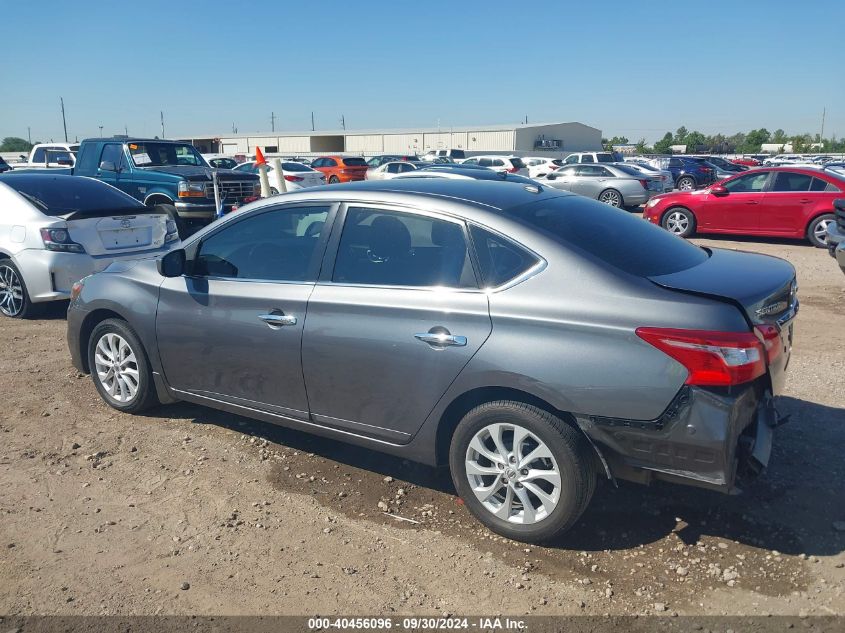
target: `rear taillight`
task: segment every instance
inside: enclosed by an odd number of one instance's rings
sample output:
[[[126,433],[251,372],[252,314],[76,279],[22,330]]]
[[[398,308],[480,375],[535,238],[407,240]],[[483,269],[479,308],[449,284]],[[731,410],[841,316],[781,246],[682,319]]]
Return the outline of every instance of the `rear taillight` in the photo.
[[[303,177],[288,175],[284,175],[284,179],[289,182],[300,182],[304,180],[304,178]]]
[[[519,172],[519,168],[517,167],[512,167],[507,170],[510,173],[517,173]]]
[[[771,325],[759,325],[754,329],[759,333],[762,338],[763,346],[765,350],[767,364],[771,364],[779,356],[782,351],[780,337],[780,332],[777,326]]]
[[[727,332],[655,328],[637,328],[636,334],[644,340],[680,363],[688,370],[688,376],[684,384],[704,386],[729,386],[742,384],[753,380],[766,373],[764,343],[752,332]]]
[[[81,253],[85,253],[84,247],[71,239],[66,229],[55,229],[41,228],[40,234],[45,247],[48,250],[58,252]]]

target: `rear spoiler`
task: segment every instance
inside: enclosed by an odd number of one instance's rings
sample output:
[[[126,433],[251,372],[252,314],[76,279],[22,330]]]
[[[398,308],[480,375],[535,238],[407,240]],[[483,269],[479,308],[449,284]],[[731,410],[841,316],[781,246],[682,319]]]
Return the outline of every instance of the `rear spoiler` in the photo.
[[[114,209],[80,210],[70,211],[66,213],[54,215],[53,216],[67,221],[103,217],[118,217],[157,214],[167,214],[164,210],[157,209],[153,207],[149,207],[142,205],[130,207]]]

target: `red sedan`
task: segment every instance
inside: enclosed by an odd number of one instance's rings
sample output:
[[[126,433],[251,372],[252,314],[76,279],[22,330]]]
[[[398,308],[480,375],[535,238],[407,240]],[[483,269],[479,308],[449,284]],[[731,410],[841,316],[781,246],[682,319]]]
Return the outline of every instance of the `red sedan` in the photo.
[[[368,166],[364,159],[360,157],[348,157],[336,155],[334,156],[327,156],[316,159],[311,163],[311,168],[323,173],[328,183],[332,184],[342,182],[349,182],[353,181],[364,180],[367,172]]]
[[[652,197],[646,205],[643,218],[683,237],[688,237],[695,233],[711,233],[798,238],[808,239],[814,246],[825,247],[827,225],[834,221],[834,199],[843,197],[845,180],[828,170],[820,169],[780,167],[782,168],[752,169],[700,190],[673,192]]]

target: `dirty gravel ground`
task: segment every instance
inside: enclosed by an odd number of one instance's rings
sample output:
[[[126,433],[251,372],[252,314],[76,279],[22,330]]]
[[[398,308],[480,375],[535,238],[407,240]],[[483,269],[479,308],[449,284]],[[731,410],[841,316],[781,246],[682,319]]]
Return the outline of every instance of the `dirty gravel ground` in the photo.
[[[65,349],[63,305],[34,321],[0,320],[0,614],[623,614],[627,613],[734,614],[828,614],[845,612],[845,481],[842,454],[845,412],[845,279],[827,253],[796,242],[714,239],[699,243],[775,254],[787,258],[798,268],[802,304],[787,392],[778,406],[793,419],[779,430],[769,473],[740,496],[732,497],[676,486],[601,485],[577,529],[550,547],[530,547],[496,537],[478,526],[455,495],[444,472],[193,405],[169,405],[140,418],[117,413],[102,403],[88,377],[77,376]],[[378,503],[412,522],[392,518],[381,512]]]

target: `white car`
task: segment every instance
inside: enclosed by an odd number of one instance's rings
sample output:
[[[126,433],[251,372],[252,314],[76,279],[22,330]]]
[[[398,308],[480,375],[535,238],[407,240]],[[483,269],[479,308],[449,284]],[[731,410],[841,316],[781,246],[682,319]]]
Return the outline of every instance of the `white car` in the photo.
[[[278,174],[274,168],[271,160],[267,164],[268,179],[270,184],[272,194],[277,194],[283,191],[291,191],[325,184],[325,176],[320,172],[298,162],[289,161],[282,162],[282,175]],[[255,162],[251,161],[235,166],[234,171],[258,174],[259,170]],[[284,178],[284,186],[281,182],[280,178]]]
[[[508,155],[480,155],[478,156],[473,156],[462,161],[460,164],[475,165],[486,167],[498,172],[505,172],[528,176],[528,170],[521,158],[516,156]]]
[[[155,256],[180,246],[176,223],[167,212],[156,207],[147,207],[134,198],[112,186],[93,178],[45,173],[11,174],[0,175],[0,315],[22,319],[33,315],[37,304],[70,298],[73,285],[84,277],[104,269],[114,262]]]
[[[365,175],[365,180],[384,180],[391,179],[401,174],[408,172],[417,170],[417,165],[408,161],[392,161],[381,165],[377,167],[372,167],[368,169]]]
[[[427,162],[433,162],[438,158],[446,158],[455,161],[460,161],[466,158],[465,151],[460,149],[440,149],[436,150],[431,150],[425,153],[421,158],[422,161]]]
[[[558,158],[542,157],[523,157],[522,160],[528,170],[528,176],[531,178],[542,178],[563,165],[563,160]]]
[[[810,162],[801,155],[793,154],[782,154],[767,158],[763,161],[763,165],[768,166],[772,166],[791,165]]]

